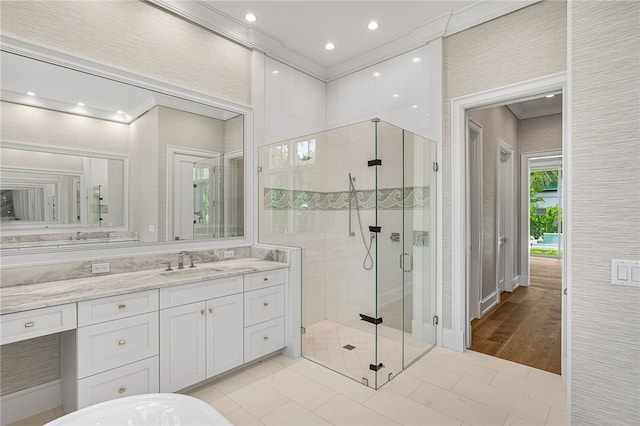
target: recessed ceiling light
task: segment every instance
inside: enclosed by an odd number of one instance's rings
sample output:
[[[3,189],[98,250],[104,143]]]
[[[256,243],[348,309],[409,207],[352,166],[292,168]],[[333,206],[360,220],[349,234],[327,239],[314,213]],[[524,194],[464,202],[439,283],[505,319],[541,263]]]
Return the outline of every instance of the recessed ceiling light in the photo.
[[[416,109],[418,108],[418,105],[412,105],[411,108]]]
[[[35,92],[30,91],[26,92],[27,95],[32,96],[36,96],[36,94],[34,93]]]
[[[400,96],[397,94],[393,94],[393,96],[392,94],[393,98],[397,98]]]
[[[375,30],[379,27],[379,23],[375,21],[371,21],[368,25],[368,29],[371,30]]]
[[[551,98],[555,96],[555,94],[550,94],[545,97],[550,98]]]
[[[252,23],[256,21],[257,19],[257,17],[252,13],[247,13],[245,16],[245,20]]]
[[[378,72],[374,72],[373,75],[375,77],[379,77],[382,75]]]
[[[119,111],[118,109],[117,114],[124,114],[124,112],[120,110]]]
[[[275,75],[279,74],[279,71],[278,70],[274,70],[273,69],[272,74]]]
[[[421,62],[421,58],[417,57],[415,57],[412,59],[413,63],[417,63]]]
[[[78,102],[77,105],[83,107],[85,106],[85,103],[81,102]]]
[[[336,47],[335,46],[333,43],[329,42],[327,44],[326,42],[325,49],[328,50],[332,50]]]

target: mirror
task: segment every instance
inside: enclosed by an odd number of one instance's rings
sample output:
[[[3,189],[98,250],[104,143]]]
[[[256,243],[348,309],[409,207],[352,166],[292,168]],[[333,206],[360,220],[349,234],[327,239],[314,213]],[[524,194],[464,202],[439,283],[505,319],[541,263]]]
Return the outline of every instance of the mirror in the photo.
[[[65,242],[91,239],[93,234],[131,241],[150,242],[228,238],[244,236],[244,115],[237,111],[230,111],[33,59],[13,53],[1,51],[1,99],[2,139],[0,143],[0,184],[2,248],[8,248],[11,244],[38,245],[38,239],[53,241],[57,232]]]
[[[61,225],[65,226],[100,227],[122,227],[124,223],[123,199],[124,159],[110,159],[61,154],[50,152],[31,152],[23,150],[0,147],[0,178],[1,204],[0,217],[3,223],[3,230],[12,226],[22,228]]]

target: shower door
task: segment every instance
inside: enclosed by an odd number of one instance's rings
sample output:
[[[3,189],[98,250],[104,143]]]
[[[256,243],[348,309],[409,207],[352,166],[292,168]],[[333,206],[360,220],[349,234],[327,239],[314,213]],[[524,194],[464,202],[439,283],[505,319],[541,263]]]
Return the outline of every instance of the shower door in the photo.
[[[435,143],[405,130],[384,122],[378,122],[377,127],[377,155],[382,163],[377,169],[377,194],[376,217],[380,232],[377,241],[376,283],[377,291],[377,313],[381,321],[377,328],[377,371],[376,384],[378,389],[435,345],[436,330],[435,309],[436,302],[435,291],[435,239],[435,181]]]

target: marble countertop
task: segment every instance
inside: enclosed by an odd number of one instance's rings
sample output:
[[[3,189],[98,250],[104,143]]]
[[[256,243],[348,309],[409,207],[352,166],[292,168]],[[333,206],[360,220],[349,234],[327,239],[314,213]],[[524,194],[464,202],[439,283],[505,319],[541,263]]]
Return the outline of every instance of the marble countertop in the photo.
[[[200,264],[193,268],[187,268],[180,270],[166,271],[162,269],[147,270],[116,274],[104,274],[90,277],[0,288],[0,314],[5,314],[111,296],[197,282],[242,274],[285,268],[290,265],[284,263],[253,258],[241,258],[237,259]]]

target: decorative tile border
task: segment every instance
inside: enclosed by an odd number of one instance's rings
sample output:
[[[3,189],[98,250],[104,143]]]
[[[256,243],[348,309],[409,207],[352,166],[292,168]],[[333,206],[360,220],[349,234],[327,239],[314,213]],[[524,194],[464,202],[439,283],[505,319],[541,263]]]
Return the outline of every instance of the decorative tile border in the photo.
[[[292,190],[273,188],[264,188],[264,208],[272,210],[309,210],[330,211],[347,210],[351,201],[351,207],[355,208],[357,202],[360,209],[367,210],[374,210],[376,202],[376,190],[359,190],[355,192],[355,197],[350,201],[350,191],[336,192],[323,192]],[[403,208],[412,209],[421,209],[429,207],[430,189],[427,185],[423,187],[400,188],[381,189],[377,191],[377,199],[379,208],[386,210],[398,210]]]

